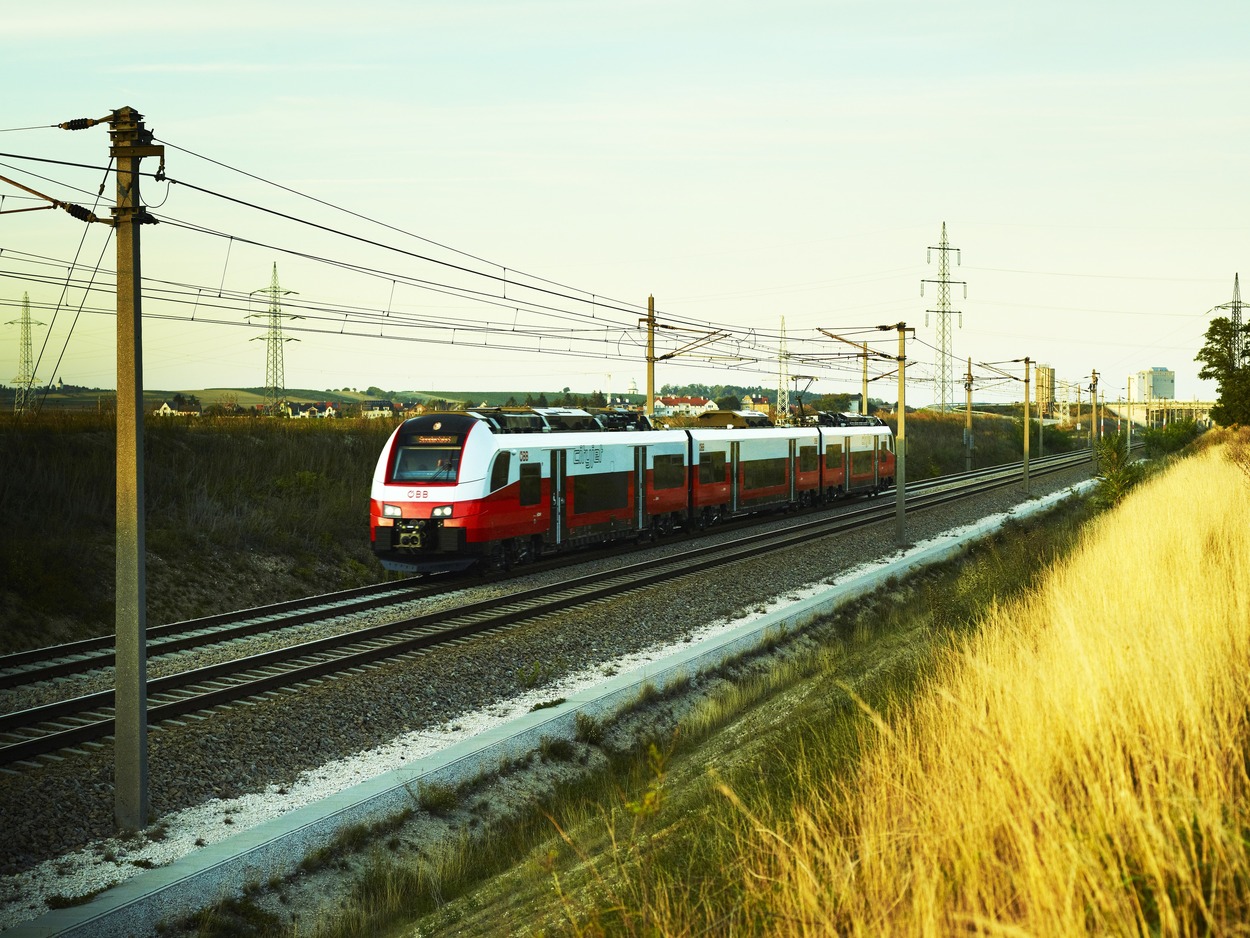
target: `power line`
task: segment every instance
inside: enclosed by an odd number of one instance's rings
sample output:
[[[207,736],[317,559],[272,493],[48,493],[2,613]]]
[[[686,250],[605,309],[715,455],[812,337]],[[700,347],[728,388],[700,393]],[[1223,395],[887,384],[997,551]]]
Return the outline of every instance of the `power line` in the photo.
[[[950,409],[953,401],[953,376],[951,366],[952,357],[950,322],[951,315],[958,314],[962,325],[962,313],[950,310],[950,269],[949,256],[952,251],[956,257],[956,262],[960,264],[960,250],[948,246],[946,223],[942,222],[941,240],[938,246],[929,246],[927,253],[927,261],[931,259],[932,252],[936,250],[939,256],[939,271],[938,280],[921,280],[921,295],[924,296],[924,283],[936,283],[938,287],[937,310],[926,310],[926,326],[929,312],[937,315],[937,344],[939,348],[936,356],[937,380],[935,404],[942,410]],[[965,281],[956,281],[964,286],[965,299],[967,294],[967,285]]]
[[[16,387],[15,393],[14,410],[16,414],[23,416],[32,402],[32,389],[35,379],[36,372],[32,361],[31,326],[45,324],[31,320],[30,313],[29,294],[23,294],[21,319],[9,321],[8,325],[19,325],[19,370],[17,376],[13,379]]]

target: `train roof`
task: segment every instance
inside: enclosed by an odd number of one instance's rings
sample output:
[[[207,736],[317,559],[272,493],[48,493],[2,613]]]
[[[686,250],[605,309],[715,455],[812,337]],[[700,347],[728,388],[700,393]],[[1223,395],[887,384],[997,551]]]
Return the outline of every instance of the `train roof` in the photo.
[[[713,410],[704,412],[698,415],[697,419],[699,426],[710,426],[718,428],[770,428],[775,425],[766,415],[756,411],[748,410]]]
[[[482,424],[493,433],[536,433],[652,430],[652,425],[644,414],[616,409],[591,410],[561,407],[532,407],[514,408],[492,407],[475,407],[460,411],[426,414],[408,421],[415,429],[439,423],[456,427],[459,432],[465,432],[474,424]]]
[[[845,427],[864,426],[886,426],[885,421],[878,417],[855,413],[816,411],[814,420],[816,424],[823,426]]]

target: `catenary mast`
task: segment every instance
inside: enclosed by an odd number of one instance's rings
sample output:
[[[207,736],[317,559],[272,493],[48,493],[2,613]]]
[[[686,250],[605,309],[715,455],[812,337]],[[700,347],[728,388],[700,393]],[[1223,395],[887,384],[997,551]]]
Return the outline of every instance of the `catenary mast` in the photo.
[[[779,373],[779,379],[775,415],[775,421],[778,426],[790,426],[789,381],[789,356],[787,348],[784,316],[780,324]]]

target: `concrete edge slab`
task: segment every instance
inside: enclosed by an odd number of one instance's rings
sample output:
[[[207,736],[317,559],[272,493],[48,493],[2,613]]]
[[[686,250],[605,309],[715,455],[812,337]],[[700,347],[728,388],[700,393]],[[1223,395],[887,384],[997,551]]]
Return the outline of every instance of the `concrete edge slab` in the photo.
[[[537,749],[544,738],[575,738],[578,713],[604,720],[636,699],[648,683],[661,692],[674,680],[682,680],[757,647],[771,632],[798,630],[844,605],[920,568],[942,562],[1001,527],[1006,518],[1028,517],[1087,487],[1088,483],[1020,505],[1007,515],[935,539],[932,543],[787,607],[705,639],[665,659],[613,677],[550,708],[535,711],[333,795],[189,854],[164,867],[146,871],[79,906],[55,910],[3,932],[4,937],[63,936],[67,938],[129,938],[156,933],[157,922],[186,916],[227,897],[243,895],[248,885],[294,872],[308,854],[331,843],[339,832],[355,825],[376,823],[416,805],[420,785],[456,785],[496,771],[504,761],[520,758]]]

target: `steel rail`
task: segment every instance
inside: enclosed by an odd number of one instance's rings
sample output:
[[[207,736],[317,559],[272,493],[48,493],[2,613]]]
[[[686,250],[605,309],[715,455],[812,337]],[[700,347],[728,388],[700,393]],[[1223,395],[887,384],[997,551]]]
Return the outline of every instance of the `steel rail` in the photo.
[[[150,627],[146,632],[149,656],[170,653],[338,616],[360,612],[422,598],[442,592],[443,584],[433,585],[424,580],[418,582],[376,584]],[[115,662],[114,638],[111,634],[0,656],[0,690],[112,666]]]
[[[736,561],[757,558],[761,553],[809,543],[813,538],[832,535],[879,522],[893,510],[886,501],[835,516],[805,521],[778,531],[750,534],[729,544],[697,546],[666,557],[632,564],[609,575],[589,574],[568,581],[556,590],[543,586],[462,606],[451,612],[435,612],[162,677],[148,682],[150,725],[302,683],[477,634],[500,629],[609,596],[618,595]],[[112,735],[114,690],[105,690],[0,716],[0,733],[17,738],[0,747],[0,764],[10,764]],[[911,499],[911,510],[921,510],[1016,483],[1019,477],[1013,471],[985,471],[973,487],[935,486]],[[1086,461],[1060,458],[1038,468],[1039,475],[1063,470]],[[25,735],[41,726],[49,730],[36,736]],[[79,724],[66,727],[66,718],[73,718]]]
[[[377,584],[154,626],[146,629],[148,658],[286,628],[437,595],[462,584],[464,580],[449,576],[412,582]],[[0,656],[0,690],[111,667],[115,664],[114,635],[108,634],[61,644],[31,649]],[[917,482],[909,489],[916,494],[927,489],[1020,471],[1018,462]],[[517,574],[537,571],[567,561],[567,554],[549,561],[526,565]],[[1059,454],[1046,459],[1081,461],[1079,454]]]

